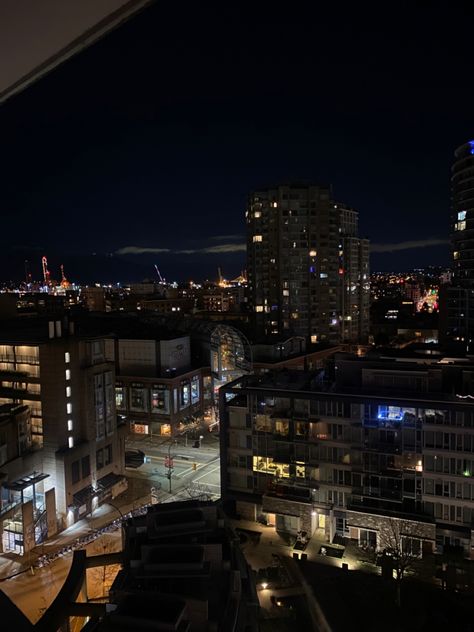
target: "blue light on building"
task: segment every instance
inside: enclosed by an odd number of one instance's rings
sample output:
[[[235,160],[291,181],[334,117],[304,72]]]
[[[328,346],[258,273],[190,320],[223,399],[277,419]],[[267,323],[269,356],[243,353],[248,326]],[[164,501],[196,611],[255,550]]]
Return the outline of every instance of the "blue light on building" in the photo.
[[[468,141],[468,143],[470,146],[470,153],[474,155],[474,140],[472,141]]]

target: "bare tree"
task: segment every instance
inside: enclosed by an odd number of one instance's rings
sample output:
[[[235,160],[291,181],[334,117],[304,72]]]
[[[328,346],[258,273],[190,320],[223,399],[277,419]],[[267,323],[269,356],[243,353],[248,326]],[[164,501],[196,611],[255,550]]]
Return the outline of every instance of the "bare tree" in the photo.
[[[105,564],[87,569],[87,581],[88,595],[90,599],[101,599],[107,597],[110,588],[120,568],[120,564]],[[94,555],[103,555],[103,554],[116,552],[121,549],[119,542],[109,537],[103,536],[93,543],[92,550]]]
[[[212,492],[208,486],[199,482],[190,482],[185,488],[186,493],[191,497],[189,498],[205,501],[211,500],[213,496]]]
[[[379,544],[384,553],[391,557],[392,562],[395,574],[397,596],[396,597],[397,605],[401,607],[401,584],[407,573],[414,568],[416,559],[421,553],[421,543],[419,550],[414,550],[413,545],[414,540],[419,543],[419,539],[413,531],[412,524],[408,521],[401,519],[388,518],[383,521],[383,526],[380,531],[380,537]]]

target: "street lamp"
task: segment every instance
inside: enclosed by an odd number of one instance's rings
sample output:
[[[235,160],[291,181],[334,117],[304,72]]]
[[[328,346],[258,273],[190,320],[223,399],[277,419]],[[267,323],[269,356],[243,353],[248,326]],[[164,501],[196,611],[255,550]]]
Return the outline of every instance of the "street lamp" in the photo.
[[[105,504],[109,505],[115,509],[120,515],[121,519],[121,535],[122,551],[126,550],[125,549],[125,517],[120,509],[113,503],[109,501],[103,504]]]
[[[165,459],[165,465],[168,469],[168,471],[167,476],[169,480],[169,492],[171,495],[172,489],[172,472],[174,468],[173,465],[173,460],[171,456],[171,450],[173,443],[173,439],[170,439],[170,442],[168,448],[168,455]]]

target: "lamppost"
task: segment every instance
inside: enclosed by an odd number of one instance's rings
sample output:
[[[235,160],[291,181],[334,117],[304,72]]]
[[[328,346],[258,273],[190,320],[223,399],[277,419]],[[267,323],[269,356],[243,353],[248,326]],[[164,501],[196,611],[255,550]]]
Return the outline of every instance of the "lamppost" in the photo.
[[[103,504],[105,504],[109,505],[115,509],[120,515],[121,519],[121,537],[122,551],[124,551],[125,547],[125,518],[121,510],[113,503],[109,501]]]
[[[173,439],[170,439],[170,442],[168,448],[168,455],[165,459],[165,466],[167,467],[168,471],[167,476],[169,480],[169,492],[171,495],[172,489],[172,479],[171,479],[173,468],[174,470],[173,464],[173,460],[171,456],[171,450],[173,443]]]

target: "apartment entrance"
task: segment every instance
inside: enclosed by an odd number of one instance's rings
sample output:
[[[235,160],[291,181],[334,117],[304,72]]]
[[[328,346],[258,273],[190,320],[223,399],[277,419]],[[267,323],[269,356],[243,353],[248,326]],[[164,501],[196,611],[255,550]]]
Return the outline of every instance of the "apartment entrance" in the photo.
[[[300,517],[292,516],[288,515],[276,514],[276,531],[279,531],[283,533],[288,533],[293,535],[297,535],[300,530]]]

